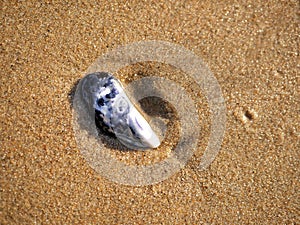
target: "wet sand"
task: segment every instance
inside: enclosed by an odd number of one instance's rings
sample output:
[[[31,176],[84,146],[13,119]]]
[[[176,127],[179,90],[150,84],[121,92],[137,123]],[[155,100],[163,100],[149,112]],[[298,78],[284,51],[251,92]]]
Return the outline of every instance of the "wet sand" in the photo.
[[[280,2],[272,1],[238,3],[230,0],[225,3],[205,1],[180,3],[167,2],[163,3],[133,1],[129,3],[80,1],[80,3],[48,3],[10,2],[1,3],[1,78],[0,130],[1,167],[0,224],[295,224],[299,223],[299,107],[299,17],[297,1]],[[72,122],[72,108],[69,101],[69,93],[79,79],[83,77],[89,66],[101,55],[118,46],[142,40],[162,40],[182,45],[203,59],[219,82],[227,107],[226,131],[220,152],[208,169],[199,172],[199,160],[206,147],[209,134],[209,123],[205,126],[205,117],[209,112],[204,104],[199,112],[203,127],[197,151],[185,167],[168,179],[157,184],[139,187],[122,185],[114,183],[95,172],[86,161],[76,143]],[[147,164],[147,155],[131,152],[122,153],[114,152],[115,158],[132,163],[142,158],[139,162]],[[118,72],[124,81],[130,81],[131,69]],[[157,67],[143,65],[138,69],[156,73]],[[167,156],[163,149],[157,153],[157,160]],[[172,141],[164,144],[171,151]],[[193,93],[199,91],[189,87]],[[183,87],[190,89],[186,82]],[[199,92],[199,100],[204,96]]]

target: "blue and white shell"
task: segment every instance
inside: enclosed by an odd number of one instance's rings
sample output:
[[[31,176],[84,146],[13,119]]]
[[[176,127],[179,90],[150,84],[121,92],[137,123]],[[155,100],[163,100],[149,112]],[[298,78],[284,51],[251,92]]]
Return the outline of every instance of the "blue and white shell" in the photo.
[[[142,149],[155,148],[160,145],[160,140],[147,121],[136,108],[125,93],[121,83],[111,74],[102,72],[95,72],[97,73],[90,74],[83,78],[82,87],[83,98],[92,106],[92,110],[95,110],[95,121],[97,126],[108,133],[115,135],[122,144],[132,149]]]

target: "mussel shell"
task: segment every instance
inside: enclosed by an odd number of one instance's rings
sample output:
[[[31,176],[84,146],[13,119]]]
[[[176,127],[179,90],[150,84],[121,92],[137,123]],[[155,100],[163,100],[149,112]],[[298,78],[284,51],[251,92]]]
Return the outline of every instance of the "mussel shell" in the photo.
[[[126,94],[122,85],[114,76],[108,73],[101,72],[97,72],[88,75],[83,78],[81,87],[82,99],[91,115],[94,114],[96,126],[103,131],[112,136],[116,136],[121,143],[131,149],[142,149],[157,148],[160,144],[160,140],[152,129],[149,124],[143,116],[130,100]]]

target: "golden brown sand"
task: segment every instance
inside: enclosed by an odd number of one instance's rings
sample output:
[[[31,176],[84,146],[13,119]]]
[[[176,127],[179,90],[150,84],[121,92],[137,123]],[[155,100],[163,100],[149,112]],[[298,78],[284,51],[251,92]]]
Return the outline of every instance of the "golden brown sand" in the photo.
[[[127,3],[109,1],[98,3],[86,0],[75,3],[68,3],[47,1],[43,3],[5,1],[1,3],[1,46],[0,129],[1,165],[0,224],[299,224],[299,107],[299,3],[295,1],[227,1],[151,2],[132,1]],[[98,175],[88,164],[77,147],[72,126],[72,112],[67,95],[98,56],[118,46],[141,40],[163,40],[179,44],[191,50],[205,61],[219,81],[227,105],[227,117],[226,132],[220,153],[208,169],[201,172],[196,167],[199,161],[198,154],[178,173],[159,184],[141,187],[126,186],[114,183]],[[200,141],[199,148],[205,149],[205,141]]]

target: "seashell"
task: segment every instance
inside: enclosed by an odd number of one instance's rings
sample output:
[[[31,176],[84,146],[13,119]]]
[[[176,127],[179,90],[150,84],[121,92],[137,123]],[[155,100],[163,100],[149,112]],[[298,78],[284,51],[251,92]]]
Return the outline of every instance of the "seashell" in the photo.
[[[121,83],[111,74],[102,72],[96,72],[86,76],[82,81],[81,90],[83,100],[88,104],[89,110],[93,110],[95,117],[96,126],[102,130],[117,137],[120,142],[129,148],[140,149],[157,148],[160,144],[160,140],[147,121],[130,100],[126,94]]]

